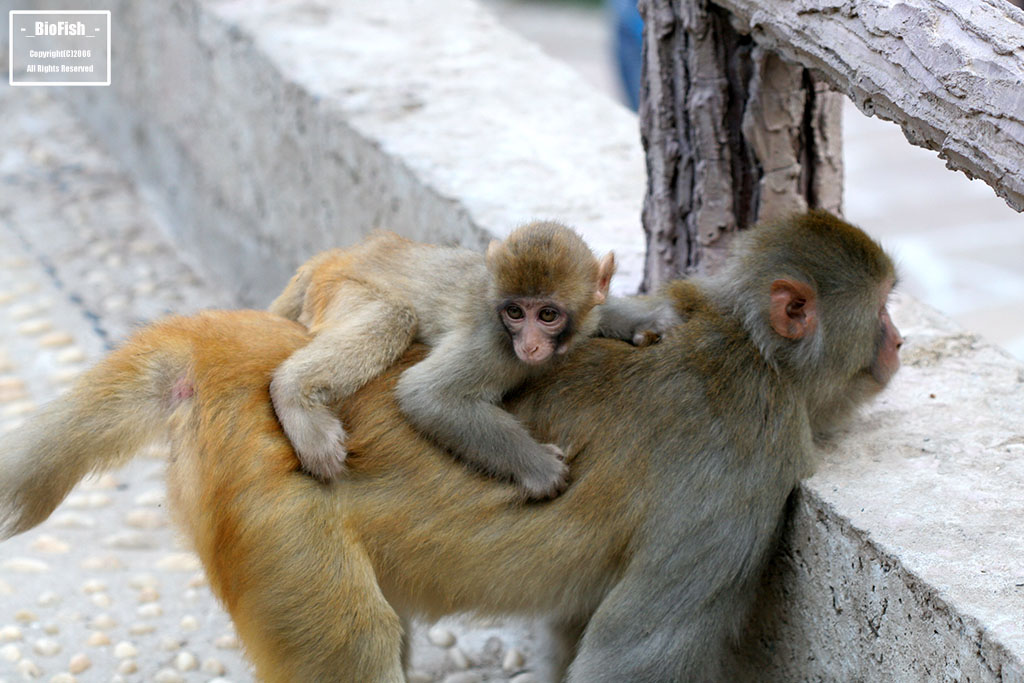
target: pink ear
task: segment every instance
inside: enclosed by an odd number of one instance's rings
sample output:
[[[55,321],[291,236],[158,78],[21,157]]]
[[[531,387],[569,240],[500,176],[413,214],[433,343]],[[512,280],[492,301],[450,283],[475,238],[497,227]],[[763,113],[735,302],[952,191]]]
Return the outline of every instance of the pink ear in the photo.
[[[609,252],[599,261],[598,272],[598,281],[593,300],[595,305],[599,305],[605,303],[609,291],[611,279],[615,271],[617,266],[613,252]]]
[[[769,317],[772,328],[781,336],[788,339],[801,339],[813,333],[817,325],[816,294],[811,286],[801,281],[786,279],[779,279],[772,282],[770,289],[770,308]]]

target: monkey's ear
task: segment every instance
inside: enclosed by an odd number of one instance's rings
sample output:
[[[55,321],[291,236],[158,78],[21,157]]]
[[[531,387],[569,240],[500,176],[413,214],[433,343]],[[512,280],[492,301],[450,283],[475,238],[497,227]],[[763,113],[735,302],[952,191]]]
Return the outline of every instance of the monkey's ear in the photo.
[[[814,333],[818,322],[816,293],[812,287],[804,282],[788,279],[777,279],[770,285],[770,303],[769,318],[772,328],[782,337],[795,340],[802,339]]]
[[[598,268],[598,277],[597,286],[594,295],[594,304],[599,305],[605,303],[609,290],[611,279],[616,269],[616,263],[613,251],[608,253],[599,261]]]
[[[488,246],[485,255],[485,262],[488,268],[493,271],[496,266],[496,262],[503,247],[503,241],[496,239],[492,239]]]

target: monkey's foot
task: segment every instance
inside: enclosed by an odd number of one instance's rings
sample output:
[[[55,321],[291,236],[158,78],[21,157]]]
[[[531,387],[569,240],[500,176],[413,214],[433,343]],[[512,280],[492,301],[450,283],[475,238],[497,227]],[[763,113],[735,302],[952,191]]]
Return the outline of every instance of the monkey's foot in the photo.
[[[303,470],[322,481],[330,481],[344,474],[346,470],[345,463],[347,452],[343,444],[335,441],[333,452],[329,447],[327,438],[323,448],[316,448],[303,451],[296,449]]]
[[[556,497],[567,487],[569,470],[563,451],[553,444],[540,444],[537,455],[530,458],[531,472],[523,473],[517,477],[519,485],[523,490],[529,500],[544,500]]]
[[[339,420],[324,408],[319,407],[313,410],[292,413],[287,416],[279,415],[282,425],[292,444],[303,470],[323,481],[329,481],[343,474],[346,470],[345,463],[347,452],[345,445],[346,434]]]

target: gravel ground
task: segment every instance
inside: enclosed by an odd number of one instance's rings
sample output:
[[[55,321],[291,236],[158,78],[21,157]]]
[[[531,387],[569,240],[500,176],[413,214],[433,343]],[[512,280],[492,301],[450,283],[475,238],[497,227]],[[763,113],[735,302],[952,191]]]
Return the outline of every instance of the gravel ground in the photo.
[[[119,167],[88,139],[70,113],[41,89],[5,89],[0,96],[0,311],[0,437],[22,423],[38,405],[61,393],[77,375],[137,326],[162,315],[233,305],[226,294],[207,283],[168,242],[157,217]],[[42,526],[0,544],[0,683],[24,680],[68,681],[240,682],[253,680],[228,618],[209,591],[200,565],[169,524],[164,503],[162,448],[153,448],[126,468],[83,482]],[[411,682],[542,681],[544,650],[527,624],[451,619],[432,627],[420,624],[415,628]]]

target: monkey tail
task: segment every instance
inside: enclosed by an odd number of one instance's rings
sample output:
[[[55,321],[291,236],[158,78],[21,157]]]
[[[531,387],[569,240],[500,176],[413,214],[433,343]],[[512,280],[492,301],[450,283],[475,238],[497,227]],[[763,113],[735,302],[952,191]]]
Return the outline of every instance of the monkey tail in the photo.
[[[91,472],[101,471],[125,462],[143,447],[165,432],[171,412],[192,393],[189,375],[190,343],[183,335],[168,334],[168,328],[173,328],[173,320],[146,328],[96,366],[79,377],[70,391],[45,406],[22,427],[0,441],[0,539],[22,532],[44,521],[78,481]]]

